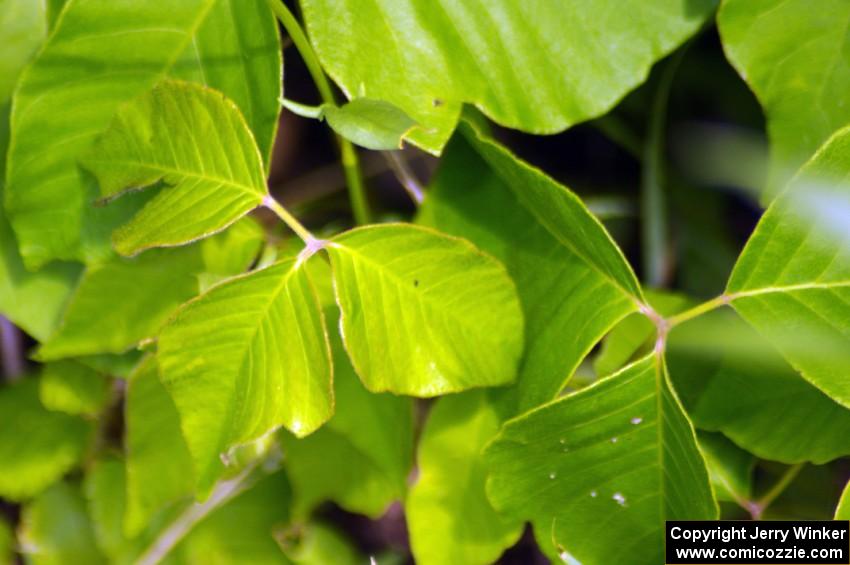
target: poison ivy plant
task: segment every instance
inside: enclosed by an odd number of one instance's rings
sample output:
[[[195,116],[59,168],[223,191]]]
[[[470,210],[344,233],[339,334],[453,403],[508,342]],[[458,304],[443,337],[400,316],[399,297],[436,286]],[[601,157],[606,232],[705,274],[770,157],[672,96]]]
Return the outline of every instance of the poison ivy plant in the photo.
[[[845,407],[850,406],[850,381],[845,377],[850,358],[850,327],[845,323],[850,312],[850,232],[845,221],[850,205],[850,193],[847,189],[847,161],[850,154],[850,132],[842,129],[826,143],[767,210],[743,251],[731,275],[725,297],[742,316],[764,334],[800,373],[813,384]]]
[[[848,517],[844,458],[850,455],[850,198],[850,135],[843,101],[845,6],[788,0],[724,0],[713,24],[713,0],[624,2],[457,2],[330,0],[154,0],[0,0],[0,508],[0,559],[36,563],[429,563],[469,564],[548,559],[585,564],[661,562],[666,520]],[[767,211],[731,193],[751,175],[714,175],[710,194],[688,163],[711,169],[717,159],[750,171],[733,133],[765,123],[773,167],[762,191],[771,201]],[[282,53],[291,43],[308,73],[293,67],[282,95]],[[696,131],[712,155],[677,142]],[[333,194],[344,176],[350,209]],[[675,58],[650,73],[650,67],[675,49]],[[636,277],[633,262],[644,263],[647,282]],[[319,102],[300,82],[309,74]],[[711,116],[713,128],[692,125]]]
[[[6,183],[6,205],[28,267],[38,267],[52,259],[100,260],[109,255],[108,237],[112,228],[124,222],[141,205],[143,198],[125,199],[122,205],[96,209],[89,204],[96,196],[96,184],[79,169],[78,162],[91,148],[93,142],[107,127],[120,106],[147,91],[165,76],[184,77],[201,76],[208,86],[220,89],[250,115],[266,154],[269,150],[277,116],[280,79],[280,51],[270,11],[258,0],[237,3],[226,0],[197,0],[151,4],[142,9],[137,5],[100,0],[68,0],[46,44],[20,78],[15,92]],[[251,86],[235,78],[236,73],[252,77]],[[262,22],[251,26],[250,34],[239,27],[252,20]],[[58,111],[64,119],[51,119]],[[34,150],[41,157],[31,158]],[[274,95],[261,97],[265,91]]]
[[[407,517],[410,531],[412,552],[419,564],[455,562],[472,563],[493,563],[505,549],[515,543],[522,532],[521,521],[504,518],[494,510],[485,494],[486,465],[479,456],[486,442],[497,433],[502,421],[484,391],[472,391],[442,399],[432,408],[420,441],[418,455],[418,476],[407,501]]]
[[[664,520],[709,520],[717,518],[717,508],[692,426],[671,387],[664,364],[654,353],[589,387],[552,402],[506,423],[486,452],[492,469],[487,489],[496,508],[521,518],[532,518],[543,531],[552,531],[552,543],[579,561],[597,563],[627,561],[637,554],[655,563],[663,559]]]
[[[429,151],[439,153],[455,126],[463,103],[473,103],[500,124],[537,133],[552,133],[606,112],[615,102],[644,79],[650,65],[695,32],[716,4],[710,0],[684,4],[662,0],[647,5],[631,4],[623,6],[599,0],[591,6],[567,5],[547,0],[518,4],[508,1],[495,2],[484,13],[468,5],[411,0],[403,2],[365,2],[358,0],[306,0],[303,4],[306,23],[317,52],[328,73],[351,98],[365,96],[392,102],[424,127],[411,133],[410,140]],[[647,16],[653,13],[653,24],[637,27],[631,23]],[[603,31],[608,34],[606,42],[598,39]],[[551,56],[538,56],[543,49]]]

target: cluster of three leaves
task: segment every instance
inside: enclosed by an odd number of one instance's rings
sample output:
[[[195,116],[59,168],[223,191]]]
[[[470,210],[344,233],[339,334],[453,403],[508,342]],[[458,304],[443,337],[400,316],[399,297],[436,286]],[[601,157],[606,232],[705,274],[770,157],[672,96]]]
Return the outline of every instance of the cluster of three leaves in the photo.
[[[415,226],[387,225],[363,228],[344,233],[323,244],[330,258],[341,317],[340,329],[349,355],[367,389],[430,397],[473,387],[506,384],[513,379],[522,347],[522,316],[513,284],[499,263],[464,241]],[[185,305],[159,336],[158,359],[161,376],[180,412],[181,424],[195,462],[199,490],[206,493],[222,471],[220,455],[234,445],[256,439],[283,425],[300,437],[317,429],[333,414],[332,365],[323,313],[306,265],[309,255],[304,253],[225,282]],[[162,185],[131,221],[114,234],[117,250],[128,255],[155,246],[181,245],[218,231],[270,198],[266,192],[261,157],[236,107],[216,92],[188,83],[165,81],[121,110],[84,163],[98,178],[104,198],[112,198],[129,189]]]
[[[690,421],[672,389],[663,358],[650,355],[585,391],[555,400],[506,424],[486,453],[490,463],[489,498],[505,515],[533,520],[544,537],[549,533],[581,562],[603,562],[626,555],[653,555],[661,546],[663,518],[712,518],[717,514]],[[636,309],[642,297],[630,271],[602,229],[567,190],[467,128],[466,139],[453,140],[420,219],[448,232],[468,237],[504,261],[519,288],[526,316],[528,342],[517,390],[521,411],[557,397],[567,377],[600,336]],[[811,411],[830,415],[838,429],[848,422],[842,374],[847,343],[845,302],[847,234],[830,216],[847,205],[842,168],[848,133],[839,131],[766,214],[739,261],[722,302],[728,301],[746,320],[763,332],[801,375],[782,376],[782,391],[793,391],[799,405],[787,414],[801,417]],[[758,405],[741,415],[705,414],[705,403],[689,406],[711,430],[720,425],[747,448],[757,447],[770,458],[791,462],[828,460],[847,452],[847,445],[838,432],[810,441],[783,445],[787,427],[767,426]],[[747,374],[719,379],[712,386],[736,385],[726,391],[731,394],[766,387],[759,397],[769,403],[778,390],[765,379],[745,381]],[[677,363],[676,386],[689,379],[693,364]],[[687,383],[690,400],[706,386]],[[593,315],[577,316],[583,305],[594,305]],[[766,445],[762,439],[766,430],[775,434]],[[451,190],[465,179],[466,192]],[[714,355],[709,344],[698,355]],[[498,212],[513,209],[510,221]],[[547,285],[540,281],[547,272],[553,280]],[[601,523],[611,535],[598,536]],[[801,249],[787,259],[787,249]]]

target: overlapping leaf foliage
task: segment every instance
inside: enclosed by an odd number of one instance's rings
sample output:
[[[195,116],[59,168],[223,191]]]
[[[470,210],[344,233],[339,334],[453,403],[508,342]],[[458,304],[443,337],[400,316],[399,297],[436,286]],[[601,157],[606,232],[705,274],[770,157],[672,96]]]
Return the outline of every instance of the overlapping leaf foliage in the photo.
[[[43,366],[0,388],[0,497],[23,505],[16,547],[30,563],[290,563],[364,562],[355,544],[323,520],[345,511],[377,519],[401,501],[413,557],[422,564],[492,563],[532,525],[539,549],[554,559],[587,564],[661,562],[665,519],[717,519],[719,500],[759,516],[764,509],[752,471],[760,464],[824,464],[850,454],[850,189],[850,133],[841,93],[846,83],[844,5],[825,3],[822,12],[799,0],[724,0],[717,17],[723,50],[764,106],[774,162],[767,193],[771,195],[813,154],[762,216],[720,296],[705,303],[681,294],[643,288],[614,238],[577,193],[521,158],[490,131],[486,119],[531,133],[553,133],[604,114],[645,79],[651,65],[698,32],[716,7],[712,0],[578,3],[495,1],[484,8],[467,2],[303,0],[300,4],[317,59],[296,40],[312,73],[327,72],[350,101],[307,107],[281,97],[281,43],[273,12],[265,0],[57,1],[0,0],[0,189],[0,313],[35,339],[31,357]],[[399,222],[311,232],[273,198],[267,182],[281,104],[301,114],[321,118],[342,137],[372,150],[398,149],[405,140],[442,157],[413,225]],[[299,237],[281,237],[267,216],[245,217],[259,206],[273,212]],[[11,530],[0,518],[0,561],[9,553]],[[848,492],[837,504],[836,517],[848,516]]]
[[[473,103],[499,123],[537,133],[552,133],[603,113],[645,77],[650,65],[692,34],[715,7],[712,0],[683,3],[664,0],[623,5],[599,0],[587,5],[574,5],[548,0],[516,3],[509,0],[492,3],[485,12],[470,5],[416,0],[367,2],[360,0],[308,0],[302,3],[307,27],[324,67],[351,98],[365,96],[389,101],[405,111],[424,127],[411,133],[410,140],[431,152],[439,153],[454,128],[463,103]],[[635,27],[634,22],[647,17],[652,12],[655,25]],[[540,57],[541,50],[550,56]]]

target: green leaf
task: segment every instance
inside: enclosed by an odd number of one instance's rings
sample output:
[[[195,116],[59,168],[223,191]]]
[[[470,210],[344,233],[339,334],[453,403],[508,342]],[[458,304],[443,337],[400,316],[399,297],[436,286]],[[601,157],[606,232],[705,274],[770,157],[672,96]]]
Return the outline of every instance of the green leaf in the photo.
[[[201,290],[205,291],[214,284],[234,275],[244,273],[258,257],[265,240],[265,236],[262,226],[249,215],[234,223],[231,227],[214,237],[204,239],[201,244],[201,253],[205,271],[199,275]]]
[[[296,565],[325,565],[329,563],[336,565],[360,565],[365,562],[351,542],[345,536],[335,529],[317,522],[306,524],[297,524],[282,533],[278,540],[286,556]]]
[[[834,515],[834,519],[839,520],[846,520],[850,519],[850,482],[848,482],[844,489]]]
[[[0,36],[3,40],[0,50],[0,107],[4,106],[6,101],[10,98],[21,70],[45,38],[47,34],[47,21],[44,2],[34,2],[30,0],[0,0]]]
[[[173,65],[169,74],[176,78],[202,84],[222,92],[236,104],[250,127],[268,169],[271,164],[271,154],[277,129],[280,110],[278,100],[282,94],[282,52],[277,21],[271,11],[266,0],[216,0],[190,43]]]
[[[250,131],[235,105],[219,93],[191,83],[168,80],[160,83],[151,91],[121,108],[107,130],[82,161],[97,176],[102,197],[109,200],[128,190],[142,189],[160,183],[165,184],[131,220],[114,234],[113,241],[118,253],[132,255],[151,247],[180,245],[220,231],[260,204],[266,192],[262,160]]]
[[[505,518],[496,513],[485,495],[486,467],[480,454],[485,445],[498,432],[501,421],[485,391],[472,391],[439,399],[431,411],[420,440],[417,457],[419,476],[408,497],[405,510],[415,562],[425,565],[450,563],[487,564],[496,562],[503,551],[518,541],[523,529],[523,522]]]
[[[56,329],[60,322],[62,312],[73,292],[81,271],[81,266],[68,263],[52,263],[35,272],[29,271],[25,268],[12,231],[2,211],[0,211],[0,312],[33,337],[40,341],[46,340]]]
[[[700,317],[675,328],[670,334],[668,345],[668,367],[677,392],[697,428],[722,432],[740,446],[762,458],[791,464],[805,461],[824,463],[850,453],[850,410],[832,400],[795,372],[766,340],[731,311],[721,310]]]
[[[424,127],[413,134],[410,140],[430,152],[439,153],[455,126],[462,103],[474,104],[500,124],[536,133],[556,133],[576,123],[605,113],[624,95],[644,80],[651,65],[695,32],[712,11],[716,2],[705,0],[684,3],[659,0],[623,5],[604,0],[572,5],[553,0],[519,3],[509,0],[492,1],[484,12],[464,4],[442,3],[436,6],[427,0],[365,2],[361,0],[305,0],[302,5],[308,31],[324,68],[350,97],[361,96],[385,100],[401,108]]]
[[[702,456],[697,447],[694,432],[656,356],[652,354],[617,373],[575,393],[559,399],[508,422],[485,452],[491,469],[486,492],[496,509],[517,517],[531,518],[541,532],[550,531],[554,545],[582,563],[663,562],[664,520],[712,520],[718,516]]]
[[[109,239],[112,229],[124,222],[145,200],[137,196],[103,209],[89,206],[97,196],[95,183],[78,168],[78,159],[89,151],[95,138],[105,130],[118,107],[150,89],[165,76],[206,77],[206,83],[234,100],[248,117],[261,144],[260,151],[268,155],[279,109],[280,75],[279,41],[271,13],[263,1],[197,0],[139,5],[101,0],[70,0],[43,50],[22,76],[15,95],[6,200],[6,205],[27,265],[34,268],[53,258],[99,260],[111,254]]]
[[[181,431],[179,417],[173,401],[159,380],[155,358],[149,355],[129,377],[125,406],[126,490],[126,514],[122,517],[123,528],[128,537],[134,537],[142,531],[156,513],[178,501],[192,496],[194,482],[193,463]]]
[[[222,283],[180,309],[172,321],[160,334],[158,356],[162,381],[174,400],[181,418],[181,425],[195,464],[198,491],[204,496],[223,468],[219,456],[233,446],[258,438],[283,425],[300,437],[311,433],[330,417],[333,409],[330,350],[319,303],[301,261],[286,259],[270,267]]]
[[[83,486],[97,546],[114,563],[129,562],[135,552],[127,543],[122,527],[122,522],[126,504],[126,480],[124,463],[119,459],[109,457],[96,461],[86,474]]]
[[[16,540],[11,525],[4,519],[0,519],[0,564],[7,565],[12,565],[15,563],[13,555]]]
[[[850,107],[841,102],[850,85],[850,56],[843,47],[850,36],[846,23],[850,15],[850,5],[840,0],[827,0],[814,10],[808,0],[724,0],[718,14],[718,26],[726,55],[756,95],[766,114],[772,161],[767,196],[774,197],[793,173],[833,132],[850,122]]]
[[[850,326],[847,322],[850,317],[850,231],[847,227],[847,218],[850,213],[850,189],[846,174],[850,156],[850,129],[842,129],[826,143],[765,212],[736,264],[727,287],[727,296],[736,310],[772,342],[794,368],[813,384],[845,407],[850,407]]]
[[[43,340],[55,329],[61,310],[71,291],[79,272],[79,267],[65,264],[53,264],[39,272],[29,272],[24,268],[13,233],[3,210],[0,205],[0,312],[36,339]],[[19,73],[46,35],[46,20],[44,3],[27,0],[0,0],[0,36],[3,40],[0,44],[0,179],[5,177],[10,105],[9,98]],[[0,199],[3,199],[3,180],[0,180]]]
[[[65,313],[60,328],[38,351],[39,359],[50,360],[64,357],[105,353],[121,354],[145,339],[152,338],[179,306],[198,293],[198,282],[195,275],[203,269],[198,248],[187,247],[177,249],[153,250],[131,259],[117,258],[103,264],[88,267]]]
[[[466,238],[504,262],[517,287],[526,322],[525,352],[518,382],[517,402],[521,410],[531,408],[556,397],[581,361],[598,341],[622,318],[637,309],[636,300],[613,279],[616,272],[629,288],[635,288],[634,276],[603,228],[567,189],[466,128],[471,139],[458,135],[450,143],[417,220],[446,232]],[[533,193],[549,194],[563,214],[541,223],[539,201],[531,197]],[[613,268],[610,274],[598,260],[596,250],[586,249],[591,245],[599,249],[601,257],[609,257]],[[560,222],[569,230],[572,225],[575,233],[563,233]],[[555,224],[556,232],[549,231],[548,224]]]
[[[0,462],[0,496],[12,500],[21,500],[37,494],[72,468],[80,459],[90,436],[91,425],[78,417],[45,409],[39,401],[39,381],[34,378],[25,378],[18,383],[0,388]]]
[[[342,312],[340,327],[346,349],[359,376],[369,391],[429,397],[474,387],[504,385],[514,380],[522,347],[523,321],[514,285],[499,262],[479,251],[467,241],[443,235],[433,230],[402,224],[386,224],[352,230],[334,238],[326,247],[331,259],[337,301]]]
[[[599,353],[592,363],[597,375],[604,376],[615,372],[630,362],[636,354],[644,353],[643,348],[649,344],[653,346],[656,333],[655,325],[645,316],[636,312],[621,321],[604,339]],[[655,311],[663,316],[669,316],[683,310],[691,304],[690,300],[682,295],[651,290],[647,290],[646,295],[649,303]]]
[[[297,439],[288,434],[281,435],[282,446],[286,456],[286,470],[293,487],[293,515],[298,519],[306,518],[321,502],[331,500],[348,511],[376,518],[384,513],[391,502],[404,499],[407,478],[413,461],[413,420],[411,400],[386,394],[371,394],[363,388],[343,350],[339,337],[336,333],[331,339],[335,372],[334,379],[335,413],[325,426],[306,438]]]
[[[262,478],[259,482],[214,511],[195,527],[192,531],[173,551],[173,557],[176,563],[195,564],[218,563],[249,563],[253,565],[284,564],[288,562],[273,537],[273,532],[288,523],[291,494],[285,474],[278,472]]]
[[[23,508],[20,538],[22,551],[27,563],[35,565],[63,565],[71,563],[82,563],[94,565],[107,562],[96,546],[94,534],[86,509],[85,501],[79,487],[66,482],[59,482]]]
[[[322,106],[322,113],[328,124],[332,129],[353,143],[372,150],[386,150],[401,149],[403,140],[417,124],[405,112],[394,105],[385,101],[366,98],[357,98],[339,107],[327,104]]]
[[[44,365],[39,383],[40,387],[39,392],[40,401],[47,410],[59,411],[74,415],[96,416],[109,400],[110,383],[105,377],[88,367],[75,361],[61,361]]]
[[[719,501],[735,502],[740,503],[749,500],[752,494],[753,473],[756,461],[755,456],[740,448],[721,434],[703,432],[698,434],[698,444],[704,457],[714,491]]]

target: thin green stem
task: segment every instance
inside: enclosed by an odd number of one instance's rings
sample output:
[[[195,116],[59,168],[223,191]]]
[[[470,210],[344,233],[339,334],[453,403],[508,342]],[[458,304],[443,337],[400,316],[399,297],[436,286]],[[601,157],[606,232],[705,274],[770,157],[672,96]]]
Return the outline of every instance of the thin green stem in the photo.
[[[788,468],[774,485],[761,497],[751,505],[750,510],[754,519],[760,519],[765,510],[786,490],[798,475],[804,466],[804,463],[798,463]]]
[[[671,257],[668,249],[669,237],[666,197],[664,190],[665,179],[664,168],[666,110],[673,79],[686,49],[681,49],[663,68],[655,94],[652,106],[648,131],[643,150],[643,160],[641,190],[642,230],[641,236],[644,267],[644,276],[649,285],[659,287],[664,286],[671,273]]]
[[[723,294],[678,314],[667,319],[667,323],[670,328],[692,319],[710,311],[717,309],[730,303],[730,296]]]
[[[324,103],[335,105],[336,101],[330,83],[323,71],[318,58],[310,42],[298,21],[282,0],[267,0],[268,4],[287,32],[303,59]],[[352,143],[340,136],[336,135],[349,192],[349,196],[355,221],[359,224],[369,223],[371,218],[362,175],[356,150]]]
[[[320,119],[323,115],[323,105],[313,106],[299,103],[282,97],[279,101],[281,105],[291,112],[299,116],[310,119]]]
[[[371,215],[366,196],[362,173],[357,152],[353,144],[341,136],[336,135],[340,147],[341,155],[341,159],[349,191],[349,197],[355,222],[358,224],[368,224],[371,220]]]
[[[311,44],[296,18],[282,0],[268,0],[268,5],[281,23],[302,57],[323,101],[331,104],[335,103],[332,89],[328,80],[323,71],[317,56]]]
[[[319,240],[290,213],[271,196],[267,195],[263,200],[263,205],[272,211],[291,229],[303,240],[305,244],[309,246]]]

